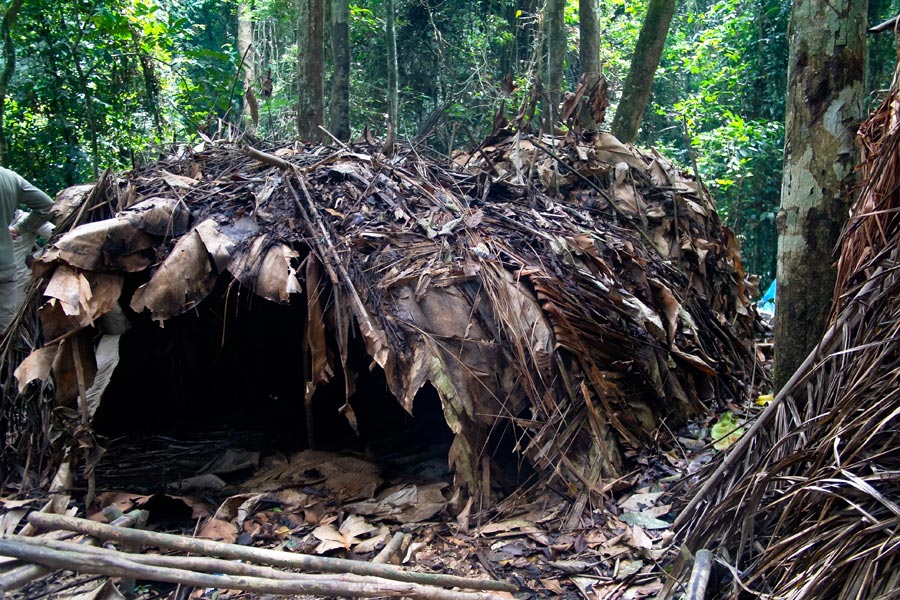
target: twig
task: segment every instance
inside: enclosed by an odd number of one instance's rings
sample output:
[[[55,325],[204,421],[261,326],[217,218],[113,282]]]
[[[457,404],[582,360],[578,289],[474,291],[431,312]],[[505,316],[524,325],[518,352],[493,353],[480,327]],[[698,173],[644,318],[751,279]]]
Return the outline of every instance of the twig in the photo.
[[[367,344],[371,343],[370,354],[377,364],[384,366],[388,360],[389,350],[383,331],[374,324],[358,292],[338,255],[330,235],[324,225],[313,200],[306,186],[302,173],[294,171],[306,199],[309,213],[303,205],[289,179],[285,179],[289,189],[293,195],[296,205],[310,230],[311,243],[315,245],[322,259],[323,264],[333,284],[338,285],[343,282],[352,299],[351,308]],[[316,221],[320,235],[318,235],[312,219]],[[340,273],[339,278],[335,269]]]
[[[332,134],[328,129],[321,125],[318,125],[318,128],[331,138],[334,142],[338,144],[341,148],[346,150],[350,150],[350,147],[345,143]]]
[[[118,555],[94,554],[86,555],[76,552],[64,551],[18,543],[8,539],[0,539],[0,554],[40,563],[57,569],[69,569],[84,573],[133,578],[174,583],[182,583],[196,587],[239,590],[258,593],[294,595],[301,594],[354,597],[394,597],[403,596],[425,600],[505,600],[504,596],[483,592],[460,592],[425,586],[416,583],[362,578],[344,579],[332,576],[319,576],[307,575],[302,579],[280,580],[255,577],[198,573],[183,569],[145,565]]]
[[[292,164],[279,157],[258,150],[249,146],[242,146],[241,150],[244,154],[261,162],[284,169],[288,169],[292,168]]]
[[[465,132],[470,141],[475,147],[475,152],[480,153],[488,165],[491,175],[497,176],[499,172],[496,168],[493,162],[482,148],[482,144],[478,144],[475,140],[469,128],[465,126],[463,126]]]
[[[241,79],[243,67],[249,53],[253,48],[253,44],[249,44],[242,56],[235,75],[231,88],[228,101],[228,107],[224,116],[222,117],[227,117],[228,112],[230,112],[238,81]],[[209,115],[213,115],[211,111]]]
[[[28,518],[31,523],[40,528],[51,529],[55,528],[75,531],[103,539],[136,544],[145,544],[167,549],[230,559],[248,560],[258,563],[326,573],[350,573],[360,575],[370,575],[398,581],[472,589],[516,592],[517,587],[509,583],[487,580],[476,580],[452,575],[410,572],[391,565],[377,565],[366,562],[335,558],[314,556],[224,543],[201,539],[193,539],[178,535],[138,530],[123,529],[79,518],[38,513],[32,513]]]
[[[563,166],[580,180],[588,185],[604,198],[614,211],[627,222],[633,222],[632,216],[625,213],[605,191],[595,183],[580,173],[551,150],[545,147],[533,137],[530,142],[537,148],[555,160],[557,164]],[[645,241],[649,244],[649,248],[664,259],[652,240],[642,227],[635,228]]]
[[[400,552],[409,535],[401,532],[396,532],[382,550],[372,559],[372,563],[379,564],[395,564],[394,560]]]
[[[878,33],[886,31],[895,29],[898,19],[900,19],[900,15],[897,15],[883,22],[868,29],[868,33]]]

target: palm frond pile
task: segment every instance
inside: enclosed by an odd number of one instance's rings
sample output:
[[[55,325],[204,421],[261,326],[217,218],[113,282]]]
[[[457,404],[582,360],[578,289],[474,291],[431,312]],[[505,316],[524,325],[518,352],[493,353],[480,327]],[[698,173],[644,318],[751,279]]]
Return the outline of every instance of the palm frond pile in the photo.
[[[116,369],[120,339],[132,334],[106,321],[156,322],[168,328],[180,320],[197,319],[204,304],[224,301],[223,344],[237,315],[229,303],[242,289],[303,316],[293,326],[305,349],[290,377],[300,402],[316,402],[316,392],[337,379],[353,407],[365,402],[365,390],[354,390],[355,368],[349,357],[362,348],[370,369],[382,369],[390,392],[407,412],[426,383],[435,389],[454,438],[449,457],[458,484],[476,492],[489,478],[485,447],[492,430],[514,431],[515,448],[548,478],[601,495],[624,472],[623,451],[648,445],[716,402],[741,398],[757,370],[750,340],[756,317],[748,299],[735,239],[719,222],[710,196],[658,155],[645,155],[602,134],[589,142],[511,135],[446,168],[409,150],[388,159],[366,143],[347,147],[273,146],[262,152],[228,141],[209,142],[130,173],[105,175],[94,187],[64,193],[60,234],[40,259],[31,307],[39,307],[44,343],[28,348],[26,315],[1,349],[4,368],[17,371],[4,390],[4,430],[7,452],[20,457],[30,449],[47,456],[69,447],[92,448],[90,421]],[[21,347],[33,352],[19,364]]]
[[[715,551],[722,563],[729,566],[732,582],[721,587],[718,598],[761,597],[774,599],[829,598],[877,599],[900,598],[900,270],[900,186],[900,92],[896,83],[889,97],[860,129],[862,160],[860,194],[843,236],[833,324],[816,349],[715,473],[706,479],[678,520],[686,547],[692,552],[705,548]],[[680,560],[673,575],[683,580],[686,564]]]

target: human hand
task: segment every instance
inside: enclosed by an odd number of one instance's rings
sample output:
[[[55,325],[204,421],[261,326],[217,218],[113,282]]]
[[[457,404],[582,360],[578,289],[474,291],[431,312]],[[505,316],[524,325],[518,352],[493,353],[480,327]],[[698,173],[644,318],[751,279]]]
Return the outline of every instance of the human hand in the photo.
[[[20,234],[18,230],[15,226],[9,226],[9,231],[11,236],[13,240],[17,240],[20,236]]]

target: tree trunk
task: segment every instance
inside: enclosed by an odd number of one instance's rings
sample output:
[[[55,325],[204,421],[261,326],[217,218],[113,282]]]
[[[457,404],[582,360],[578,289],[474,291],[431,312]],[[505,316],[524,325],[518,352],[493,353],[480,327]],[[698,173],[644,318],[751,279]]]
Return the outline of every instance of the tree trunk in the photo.
[[[779,229],[775,331],[776,344],[775,377],[777,387],[785,383],[819,340],[825,328],[836,276],[832,254],[849,209],[845,200],[854,183],[853,170],[859,160],[854,136],[864,114],[865,42],[868,0],[796,0],[793,6],[789,35],[788,90],[786,112],[784,170],[778,225]]]
[[[163,137],[162,121],[159,109],[159,96],[160,88],[158,80],[155,74],[152,58],[146,53],[142,51],[141,44],[141,35],[133,25],[130,30],[133,51],[137,57],[141,70],[144,86],[146,96],[144,104],[146,110],[152,117],[157,138],[162,139]]]
[[[258,123],[258,106],[253,88],[256,79],[255,74],[256,55],[253,46],[252,15],[251,2],[247,0],[239,0],[237,8],[237,42],[239,55],[242,59],[241,68],[241,77],[243,93],[243,99],[242,115],[244,126],[251,131]]]
[[[581,73],[588,90],[593,90],[601,75],[601,70],[599,57],[600,47],[600,36],[596,0],[579,0],[579,56],[581,67]],[[587,129],[592,130],[596,128],[589,106],[589,102],[584,102],[581,116],[582,122]]]
[[[69,49],[82,91],[85,101],[85,115],[87,120],[91,146],[91,154],[92,174],[95,181],[99,176],[100,171],[99,166],[99,143],[98,139],[99,133],[99,129],[94,108],[94,98],[90,82],[81,63],[81,59],[78,49],[78,43],[80,43],[80,34],[79,41],[70,43]]]
[[[398,71],[395,22],[395,7],[394,0],[386,0],[386,38],[388,69],[388,133],[385,145],[385,153],[389,155],[393,154],[393,148],[398,122],[399,100]]]
[[[559,116],[559,111],[562,92],[566,47],[566,33],[564,20],[565,0],[547,0],[546,7],[546,16],[548,48],[547,61],[547,94],[549,106],[549,113],[547,117],[548,128],[551,132]]]
[[[15,71],[16,63],[15,47],[11,38],[10,29],[14,24],[24,0],[13,0],[7,9],[0,23],[0,35],[2,39],[4,54],[4,63],[0,78],[0,165],[8,166],[8,150],[4,127],[5,107],[5,100],[9,84]]]
[[[324,0],[300,0],[298,44],[299,51],[298,56],[299,89],[298,106],[298,135],[301,140],[315,142],[322,141],[323,135],[319,126],[324,124]]]
[[[633,142],[637,135],[651,93],[654,76],[660,60],[668,31],[674,12],[675,0],[650,0],[646,15],[634,51],[630,68],[624,84],[622,95],[617,108],[611,129],[613,134],[623,142]]]
[[[333,0],[332,35],[332,45],[334,68],[332,83],[331,106],[331,133],[340,140],[346,141],[350,139],[349,104],[350,55],[349,40],[349,0]]]

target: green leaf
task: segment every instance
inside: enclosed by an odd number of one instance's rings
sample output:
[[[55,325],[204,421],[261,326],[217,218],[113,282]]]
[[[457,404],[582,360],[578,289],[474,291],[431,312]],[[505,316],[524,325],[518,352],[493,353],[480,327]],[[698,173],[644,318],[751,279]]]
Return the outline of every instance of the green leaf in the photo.
[[[713,447],[717,450],[722,451],[726,449],[736,442],[744,433],[744,428],[740,426],[731,412],[725,412],[711,429],[711,436],[713,440]]]

